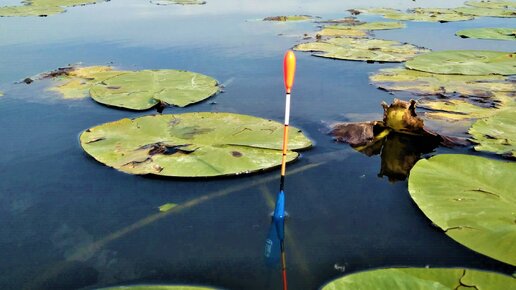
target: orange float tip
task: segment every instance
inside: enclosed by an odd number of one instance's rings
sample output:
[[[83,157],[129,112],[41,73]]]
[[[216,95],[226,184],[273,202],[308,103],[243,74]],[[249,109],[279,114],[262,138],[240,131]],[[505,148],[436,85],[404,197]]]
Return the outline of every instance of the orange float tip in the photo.
[[[289,50],[290,51],[287,51],[284,57],[284,78],[285,88],[287,93],[290,93],[294,82],[294,79],[296,67],[296,59],[295,55],[293,51]]]

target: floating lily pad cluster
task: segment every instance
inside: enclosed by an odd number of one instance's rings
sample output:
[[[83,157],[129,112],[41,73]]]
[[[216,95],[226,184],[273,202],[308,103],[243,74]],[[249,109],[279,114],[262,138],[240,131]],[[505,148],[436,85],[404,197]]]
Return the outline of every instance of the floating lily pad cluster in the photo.
[[[66,7],[70,7],[82,5],[93,4],[100,2],[104,2],[106,0],[27,0],[23,1],[24,5],[14,6],[6,6],[0,7],[0,17],[3,16],[47,16],[64,12]]]
[[[451,122],[467,119],[494,118],[490,121],[478,120],[468,132],[473,136],[472,141],[480,145],[474,146],[477,150],[493,152],[508,157],[515,157],[514,149],[516,142],[516,137],[513,128],[507,124],[515,124],[516,100],[515,92],[516,84],[511,75],[516,74],[516,59],[513,53],[490,51],[441,51],[419,56],[405,63],[406,69],[387,69],[371,76],[371,82],[381,88],[393,91],[404,91],[420,95],[435,95],[447,98],[449,100],[420,100],[420,106],[435,111],[426,113],[425,117],[444,119]],[[489,133],[484,130],[474,130],[473,128],[483,128],[488,124],[497,124],[502,120],[509,123],[500,124],[499,128]],[[503,118],[496,115],[503,114]]]
[[[146,116],[134,119],[125,119],[97,126],[84,131],[80,137],[81,145],[87,153],[103,164],[131,174],[149,174],[179,177],[204,177],[243,174],[278,166],[281,162],[283,125],[277,122],[250,116],[227,113],[189,113]],[[307,149],[312,143],[297,128],[289,127],[289,150]],[[287,161],[294,161],[300,154],[293,151],[287,151]]]
[[[449,236],[458,242],[473,250],[516,267],[516,190],[516,180],[513,175],[516,170],[516,163],[496,160],[473,156],[456,154],[457,155],[439,155],[426,160],[420,160],[411,171],[409,179],[409,191],[413,199],[426,216]]]
[[[428,52],[429,50],[412,45],[395,41],[369,38],[370,32],[375,30],[398,29],[406,26],[400,22],[372,22],[370,23],[327,25],[317,32],[317,41],[299,44],[294,47],[294,50],[312,52],[312,55],[321,57],[345,60],[349,60],[373,62],[403,62],[421,53]]]
[[[114,70],[110,67],[104,66],[94,66],[78,68],[67,68],[45,74],[58,81],[58,85],[49,89],[60,93],[65,98],[72,99],[90,96],[96,101],[105,105],[135,110],[144,110],[149,109],[159,104],[167,104],[182,107],[201,101],[219,92],[218,84],[216,80],[208,76],[192,72],[176,70],[152,70],[130,71]]]
[[[473,29],[467,29],[456,32],[456,35],[465,38],[487,39],[500,40],[516,40],[516,28],[475,28]]]
[[[386,18],[398,20],[429,22],[447,22],[471,20],[478,16],[497,17],[516,17],[516,9],[515,2],[507,1],[465,1],[466,6],[454,8],[417,8],[404,11],[387,8],[377,8],[354,10],[357,13],[379,14]]]
[[[332,281],[326,285],[322,287],[322,290],[386,290],[396,289],[401,290],[426,289],[452,290],[457,289],[510,289],[516,286],[516,279],[509,276],[483,271],[469,269],[451,268],[387,268],[350,274]]]

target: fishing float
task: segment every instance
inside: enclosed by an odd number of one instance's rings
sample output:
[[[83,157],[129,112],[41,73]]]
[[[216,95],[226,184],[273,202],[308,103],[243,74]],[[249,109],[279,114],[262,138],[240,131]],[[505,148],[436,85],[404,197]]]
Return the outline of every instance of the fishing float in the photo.
[[[277,197],[274,211],[271,223],[271,228],[266,242],[265,251],[265,255],[267,259],[272,259],[274,255],[274,249],[277,248],[277,241],[279,240],[281,259],[281,267],[283,286],[283,290],[287,290],[288,288],[287,284],[286,261],[284,238],[285,208],[285,193],[284,189],[286,169],[286,159],[288,147],[288,135],[290,112],[290,103],[291,91],[294,81],[296,66],[296,59],[294,53],[290,50],[286,52],[284,59],[284,82],[286,94],[285,100],[284,131],[283,135],[282,156],[281,168],[280,187]]]

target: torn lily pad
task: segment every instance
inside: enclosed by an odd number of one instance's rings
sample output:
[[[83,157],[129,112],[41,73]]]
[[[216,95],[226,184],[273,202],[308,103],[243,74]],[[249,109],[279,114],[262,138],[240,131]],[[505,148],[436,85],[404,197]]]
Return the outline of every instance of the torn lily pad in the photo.
[[[406,62],[405,66],[410,69],[433,73],[444,74],[479,75],[488,75],[492,74],[501,75],[511,75],[516,74],[516,56],[514,53],[483,50],[449,50],[447,51],[438,51],[432,52],[418,56]]]
[[[114,70],[110,67],[104,66],[94,66],[78,68],[65,68],[42,75],[43,79],[49,77],[57,81],[58,85],[49,89],[62,94],[64,98],[79,98],[90,96],[96,101],[105,105],[135,110],[144,110],[149,109],[159,104],[165,104],[183,107],[203,100],[214,95],[220,91],[216,80],[208,76],[192,72],[175,70],[152,70],[130,71]]]
[[[202,5],[206,4],[206,1],[200,0],[159,0],[155,1],[152,1],[150,2],[159,5],[171,5],[175,4],[180,5]]]
[[[473,29],[469,29],[461,30],[455,33],[458,36],[464,38],[486,39],[499,40],[516,40],[516,28],[477,28]]]
[[[264,18],[263,21],[278,21],[282,22],[293,21],[306,21],[311,20],[314,18],[312,16],[308,15],[292,15],[288,16],[273,16]]]
[[[332,38],[327,40],[300,44],[294,47],[294,50],[316,52],[312,55],[321,57],[346,60],[366,61],[371,62],[402,62],[414,57],[418,54],[430,51],[410,44],[405,44],[395,41],[375,39]]]
[[[103,0],[28,0],[21,2],[25,5],[15,6],[6,6],[0,7],[0,17],[5,16],[47,16],[64,12],[65,11],[64,7],[70,7],[82,5],[93,4],[105,1]]]
[[[480,151],[489,152],[501,155],[505,157],[516,158],[516,105],[511,109],[502,111],[487,118],[478,120],[473,124],[469,131],[472,136],[471,141],[478,144],[474,146],[475,150]]]
[[[404,91],[419,95],[436,95],[448,97],[455,96],[473,96],[481,98],[487,98],[491,97],[498,92],[510,92],[515,90],[516,84],[514,80],[508,77],[499,75],[482,75],[478,76],[438,74],[402,68],[392,68],[388,69],[382,69],[369,77],[372,84],[382,89],[390,91]]]
[[[455,154],[445,154],[433,157],[427,160],[420,160],[410,172],[409,181],[409,191],[412,198],[427,217],[450,237],[465,246],[475,251],[511,265],[516,265],[516,204],[516,180],[513,175],[516,170],[516,162],[507,162],[469,155]]]
[[[475,19],[473,15],[464,15],[452,9],[446,8],[417,8],[409,11],[405,13],[399,10],[387,8],[374,8],[372,9],[365,9],[360,11],[371,14],[377,14],[381,15],[386,18],[390,19],[408,21],[431,22],[444,22],[463,21]]]
[[[354,273],[334,280],[322,287],[322,290],[390,290],[394,289],[401,290],[428,289],[450,290],[471,288],[474,289],[509,289],[516,286],[516,281],[513,277],[491,272],[467,269],[455,268],[387,268]]]
[[[125,119],[97,126],[84,131],[80,137],[81,146],[90,155],[103,164],[131,174],[149,174],[178,177],[208,177],[249,173],[281,165],[283,125],[277,122],[250,116],[228,113],[204,113],[168,114],[142,117],[134,119]],[[287,154],[287,161],[294,161],[300,154],[292,150],[308,149],[312,143],[297,128],[289,127],[289,150]]]

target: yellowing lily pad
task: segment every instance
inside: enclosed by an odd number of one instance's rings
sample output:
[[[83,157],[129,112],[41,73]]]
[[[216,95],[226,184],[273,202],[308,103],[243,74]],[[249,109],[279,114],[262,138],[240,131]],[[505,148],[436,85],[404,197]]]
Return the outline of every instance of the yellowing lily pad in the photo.
[[[456,32],[456,35],[465,38],[487,39],[500,40],[516,40],[516,28],[476,28],[474,29],[467,29]]]
[[[469,133],[474,137],[470,140],[478,145],[474,146],[475,150],[495,153],[507,157],[516,158],[516,105],[510,109],[499,112],[493,115],[488,118],[477,120],[469,130]]]
[[[93,4],[98,2],[102,2],[105,0],[26,0],[22,2],[25,5],[15,6],[6,6],[0,7],[0,17],[3,16],[46,16],[61,13],[65,11],[64,7],[69,7],[89,4]]]
[[[313,56],[346,60],[352,60],[374,62],[374,61],[383,62],[403,62],[421,53],[428,52],[427,49],[417,47],[410,44],[403,44],[396,41],[373,39],[332,38],[327,40],[300,44],[294,47],[294,50],[315,52]]]
[[[153,107],[159,103],[183,107],[203,100],[219,92],[219,88],[216,80],[208,76],[192,72],[175,70],[158,70],[124,71],[114,70],[110,67],[104,66],[94,66],[90,67],[64,69],[42,75],[51,77],[58,81],[58,85],[49,89],[60,93],[66,99],[82,98],[90,95],[95,101],[106,105],[136,110],[145,110]]]
[[[447,51],[438,51],[420,55],[406,62],[405,66],[410,69],[434,73],[445,74],[480,75],[488,75],[492,74],[505,75],[509,75],[516,74],[516,54],[508,52],[504,52],[481,50],[451,50]]]
[[[453,96],[457,95],[462,96],[472,96],[484,98],[492,97],[494,93],[501,92],[511,92],[515,90],[515,84],[508,77],[499,75],[482,75],[478,76],[464,75],[456,75],[438,74],[401,68],[392,68],[390,69],[383,69],[376,73],[370,76],[371,83],[378,87],[390,91],[405,91],[419,95],[430,95]]]
[[[468,269],[450,268],[387,268],[356,273],[342,277],[332,281],[323,287],[322,290],[408,290],[422,289],[447,290],[465,289],[469,288],[476,289],[510,289],[516,286],[516,280],[512,277],[491,272],[481,271]]]
[[[516,265],[516,200],[516,179],[513,174],[516,170],[516,163],[489,159],[481,157],[466,155],[445,155],[436,156],[426,160],[420,160],[411,170],[409,178],[409,193],[418,206],[428,218],[449,236],[463,245],[475,251],[511,265]]]
[[[282,147],[283,125],[273,121],[250,116],[228,113],[206,113],[168,114],[142,117],[134,119],[125,119],[97,126],[84,131],[80,137],[81,146],[90,155],[103,164],[131,174],[149,174],[179,177],[208,177],[248,173],[279,166],[282,158]],[[311,142],[297,128],[289,127],[289,150],[299,150],[311,147]],[[287,161],[294,161],[300,155],[293,151],[287,151]]]
[[[262,20],[267,21],[278,21],[282,22],[293,21],[306,21],[311,20],[314,18],[312,16],[306,15],[290,15],[288,16],[275,16],[267,17]]]

